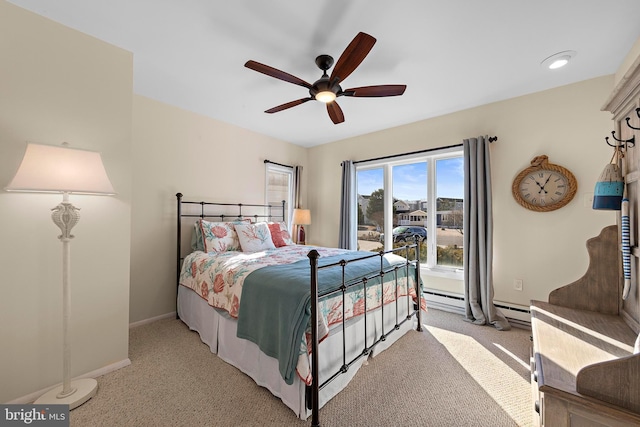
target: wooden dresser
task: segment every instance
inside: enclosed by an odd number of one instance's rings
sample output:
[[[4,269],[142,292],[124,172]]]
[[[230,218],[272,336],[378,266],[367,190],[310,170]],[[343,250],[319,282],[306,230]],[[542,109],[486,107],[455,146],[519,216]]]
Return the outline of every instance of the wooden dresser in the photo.
[[[549,302],[531,301],[532,337],[531,379],[534,407],[534,424],[550,427],[640,426],[640,354],[633,355],[633,349],[637,334],[619,314],[620,308],[618,242],[617,225],[604,228],[598,237],[590,239],[587,243],[590,260],[589,268],[582,278],[573,283],[555,290],[549,295]]]

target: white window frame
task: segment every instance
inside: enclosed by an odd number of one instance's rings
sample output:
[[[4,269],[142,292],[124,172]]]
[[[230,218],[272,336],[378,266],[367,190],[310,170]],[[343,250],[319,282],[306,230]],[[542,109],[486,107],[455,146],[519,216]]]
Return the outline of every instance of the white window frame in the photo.
[[[294,172],[293,168],[270,163],[265,163],[266,166],[265,171],[265,204],[269,203],[268,193],[269,191],[269,174],[273,172],[288,174],[288,194],[285,200],[286,204],[286,211],[285,220],[290,233],[292,233],[292,228],[291,221],[293,213],[293,195],[294,191],[293,186]]]
[[[393,167],[401,165],[423,162],[427,162],[427,228],[430,234],[436,231],[436,205],[437,201],[436,182],[436,161],[463,156],[463,148],[459,146],[446,148],[423,153],[418,153],[391,159],[374,160],[355,164],[356,172],[356,190],[358,171],[383,168],[384,198],[384,235],[390,235],[393,227],[393,196],[392,192],[393,176]],[[463,280],[464,268],[441,266],[436,264],[437,258],[437,244],[436,239],[427,239],[427,262],[420,265],[423,273],[440,277]],[[392,249],[392,239],[385,239],[384,246],[384,251]],[[352,202],[357,210],[357,194]]]

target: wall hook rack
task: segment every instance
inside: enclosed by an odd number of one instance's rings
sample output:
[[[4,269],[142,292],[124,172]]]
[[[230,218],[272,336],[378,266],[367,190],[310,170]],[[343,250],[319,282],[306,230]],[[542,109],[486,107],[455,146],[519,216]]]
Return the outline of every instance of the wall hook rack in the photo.
[[[640,128],[639,127],[635,127],[630,124],[630,118],[628,117],[625,119],[628,127],[635,130],[640,130]],[[640,106],[639,108],[635,108],[637,109],[635,110],[638,117],[640,118]]]
[[[621,143],[622,144],[611,144],[609,141],[609,137],[605,137],[605,140],[608,145],[615,148],[616,147],[625,147],[628,143],[629,145],[627,146],[634,147],[635,145],[635,135],[631,138],[627,140],[623,140],[616,137],[615,135],[615,131],[612,131],[611,133],[614,140],[615,140]]]

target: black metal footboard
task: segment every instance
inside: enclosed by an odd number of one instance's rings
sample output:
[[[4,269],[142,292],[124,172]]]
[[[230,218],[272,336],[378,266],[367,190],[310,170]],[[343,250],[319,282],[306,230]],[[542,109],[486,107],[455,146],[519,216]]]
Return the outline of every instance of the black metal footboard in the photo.
[[[306,404],[312,411],[312,426],[319,426],[319,391],[325,386],[345,372],[362,357],[367,357],[375,346],[416,315],[418,322],[417,330],[421,332],[421,306],[422,296],[420,286],[419,244],[412,244],[384,252],[379,252],[359,258],[328,265],[318,266],[319,253],[315,250],[311,250],[308,255],[311,263],[311,335],[312,342],[311,361],[312,384],[306,388]],[[318,358],[318,303],[320,299],[333,293],[342,293],[344,298],[346,291],[353,286],[364,286],[365,292],[364,322],[365,336],[362,351],[355,357],[347,360],[344,311],[342,323],[343,351],[342,366],[326,380],[320,383],[318,372],[319,363]],[[190,239],[195,220],[202,219],[228,221],[250,217],[256,221],[260,220],[273,221],[287,221],[285,201],[278,205],[230,203],[218,203],[199,201],[184,201],[182,193],[177,193],[177,243],[176,266],[176,284],[179,289],[180,270],[185,255],[190,252]],[[367,325],[366,288],[371,280],[380,277],[383,284],[385,275],[395,275],[396,298],[395,305],[396,314],[395,327],[389,331],[385,330],[384,316],[385,310],[393,310],[393,304],[384,305],[384,297],[379,309],[382,311],[383,325],[382,335],[373,342],[367,343]],[[344,268],[349,264],[374,257],[380,257],[380,271],[373,274],[348,283],[343,282],[341,287],[335,290],[318,293],[318,270],[330,268]],[[415,289],[418,299],[417,310],[411,298],[407,298],[407,315],[398,316],[398,272],[404,268],[404,274],[409,280],[410,266],[415,267]],[[383,260],[384,254],[403,251],[406,262],[398,266],[385,267]],[[415,259],[410,261],[409,252],[415,247]]]
[[[308,255],[310,260],[311,280],[311,364],[312,384],[306,388],[307,405],[312,411],[312,427],[320,427],[319,414],[319,393],[321,389],[340,375],[347,372],[350,367],[362,357],[367,357],[376,345],[387,338],[393,332],[400,329],[401,325],[410,320],[416,315],[418,324],[417,330],[422,332],[421,306],[422,296],[420,281],[419,243],[415,243],[388,251],[383,251],[348,261],[343,260],[336,263],[320,266],[318,264],[319,254],[317,250],[311,250]],[[319,302],[320,298],[342,292],[343,302],[342,330],[343,350],[342,366],[326,380],[320,382],[319,375],[319,355],[318,351],[319,343],[318,328]],[[373,279],[380,278],[380,284],[384,287],[384,276],[393,273],[396,293],[395,298],[396,319],[394,328],[387,332],[385,331],[384,312],[385,308],[384,299],[384,292],[380,293],[382,300],[380,306],[382,318],[382,335],[369,345],[367,341],[367,283]],[[364,341],[362,351],[352,359],[347,360],[345,325],[345,307],[344,300],[347,290],[354,286],[364,286]],[[405,275],[407,282],[407,294],[409,290],[410,265],[414,267],[415,273],[415,290],[417,297],[417,304],[412,303],[411,298],[407,298],[407,315],[401,319],[398,313],[398,270],[405,269]],[[380,271],[345,284],[344,275],[345,267],[350,263],[361,261],[374,257],[380,257]],[[329,268],[342,268],[343,278],[341,286],[337,289],[322,293],[318,287],[318,271]],[[384,255],[388,253],[405,251],[405,263],[384,267]],[[415,260],[409,260],[409,252],[410,248],[415,248]]]

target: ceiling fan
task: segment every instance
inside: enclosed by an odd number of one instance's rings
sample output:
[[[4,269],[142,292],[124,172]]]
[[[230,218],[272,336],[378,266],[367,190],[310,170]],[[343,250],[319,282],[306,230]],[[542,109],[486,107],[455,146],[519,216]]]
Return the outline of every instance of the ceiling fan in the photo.
[[[385,97],[403,95],[407,85],[381,85],[357,87],[343,90],[340,85],[360,64],[368,54],[376,42],[375,38],[365,33],[359,32],[344,51],[336,63],[330,75],[327,75],[327,70],[331,68],[334,62],[333,58],[328,55],[319,55],[315,61],[317,66],[323,71],[323,75],[318,80],[311,84],[293,75],[258,62],[250,60],[245,63],[246,67],[272,77],[307,88],[310,96],[289,102],[264,111],[268,113],[274,113],[285,110],[312,100],[316,100],[326,103],[328,114],[335,125],[344,122],[344,115],[340,107],[335,100],[341,96],[364,97]]]

